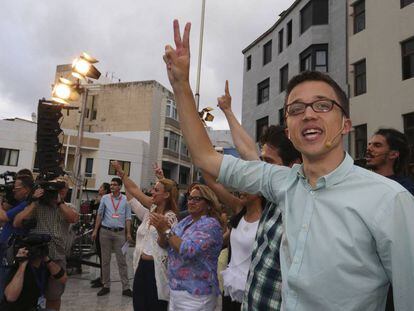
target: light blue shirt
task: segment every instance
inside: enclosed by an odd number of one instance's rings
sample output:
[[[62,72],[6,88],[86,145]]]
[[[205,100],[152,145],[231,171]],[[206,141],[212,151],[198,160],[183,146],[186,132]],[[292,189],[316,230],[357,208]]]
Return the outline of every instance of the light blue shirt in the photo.
[[[218,181],[242,191],[253,193],[260,192],[269,200],[279,205],[282,211],[284,231],[280,252],[283,284],[282,297],[284,310],[318,311],[325,310],[359,310],[370,311],[384,310],[389,282],[393,284],[395,310],[412,310],[414,306],[414,197],[404,188],[394,181],[354,165],[351,157],[347,153],[344,160],[332,173],[318,179],[316,187],[312,189],[303,174],[302,166],[296,165],[291,169],[255,161],[249,162],[224,155]]]
[[[111,199],[112,194],[106,194],[101,198],[100,205],[98,209],[98,213],[102,218],[101,225],[112,228],[125,228],[126,220],[131,220],[131,208],[127,202],[127,199],[125,195],[121,194],[117,197],[113,197],[114,205]],[[114,219],[113,214],[119,214],[119,217],[115,218]],[[115,213],[115,207],[119,204],[119,207]],[[119,200],[121,200],[120,204]]]

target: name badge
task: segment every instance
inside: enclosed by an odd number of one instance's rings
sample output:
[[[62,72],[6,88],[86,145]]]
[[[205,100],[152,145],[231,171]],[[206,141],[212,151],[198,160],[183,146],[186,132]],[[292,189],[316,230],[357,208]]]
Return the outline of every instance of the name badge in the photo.
[[[112,213],[112,218],[117,219],[121,216],[120,215],[116,213],[114,213],[113,215]]]

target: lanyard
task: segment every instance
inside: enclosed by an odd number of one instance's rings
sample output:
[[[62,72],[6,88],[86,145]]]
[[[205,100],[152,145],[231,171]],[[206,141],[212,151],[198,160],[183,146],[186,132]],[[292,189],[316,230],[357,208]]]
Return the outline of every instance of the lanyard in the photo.
[[[116,206],[115,205],[112,193],[111,195],[111,200],[115,213],[116,214],[122,200],[122,196],[120,194],[120,197]]]

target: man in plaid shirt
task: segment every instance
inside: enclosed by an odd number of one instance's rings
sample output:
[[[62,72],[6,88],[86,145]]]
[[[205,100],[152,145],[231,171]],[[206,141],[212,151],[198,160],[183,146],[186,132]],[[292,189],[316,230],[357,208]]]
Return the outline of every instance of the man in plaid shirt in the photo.
[[[280,310],[281,304],[281,294],[282,282],[279,257],[279,250],[283,232],[281,212],[275,204],[269,202],[266,206],[261,217],[253,249],[252,258],[246,285],[246,289],[242,307],[242,311],[259,310]],[[301,161],[300,153],[296,150],[291,142],[285,135],[284,126],[269,126],[260,138],[261,152],[260,159],[271,164],[290,166]],[[242,158],[248,160],[260,160],[256,150],[256,146],[254,142],[241,126],[231,109],[231,98],[227,81],[226,80],[225,90],[225,94],[218,99],[218,105],[225,115],[229,125],[235,145]]]

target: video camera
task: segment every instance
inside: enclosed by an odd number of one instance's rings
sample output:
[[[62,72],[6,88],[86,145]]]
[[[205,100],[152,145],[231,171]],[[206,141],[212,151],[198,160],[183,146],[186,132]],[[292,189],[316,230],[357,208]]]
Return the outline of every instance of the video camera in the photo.
[[[35,183],[35,187],[34,190],[38,189],[39,188],[44,189],[44,193],[42,197],[40,198],[39,202],[45,205],[50,205],[54,200],[55,202],[58,198],[58,191],[59,191],[64,188],[66,184],[65,183],[64,181],[57,181],[41,180],[37,179]]]
[[[2,196],[7,202],[8,203],[13,206],[17,204],[17,201],[15,200],[13,190],[16,177],[17,174],[14,172],[7,171],[1,174],[0,175],[0,179],[4,179],[4,184],[0,184],[0,196]]]
[[[31,260],[48,256],[49,252],[49,243],[52,237],[48,234],[31,234],[28,236],[17,236],[14,243],[14,254],[16,255],[20,248],[26,248],[28,251],[28,259]],[[15,257],[15,261],[17,262],[25,260],[27,258]]]

